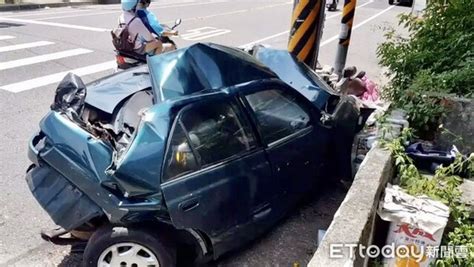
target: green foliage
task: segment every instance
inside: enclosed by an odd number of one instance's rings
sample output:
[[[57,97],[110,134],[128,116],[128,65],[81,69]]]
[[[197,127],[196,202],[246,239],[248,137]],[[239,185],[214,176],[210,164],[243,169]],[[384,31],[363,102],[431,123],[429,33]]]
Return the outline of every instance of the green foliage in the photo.
[[[470,97],[474,95],[474,51],[472,47],[474,43],[474,17],[471,12],[474,8],[474,0],[458,0],[442,1],[436,0],[430,2],[421,19],[410,14],[401,14],[399,22],[409,33],[406,37],[399,36],[393,29],[386,33],[386,41],[378,47],[377,52],[381,64],[388,68],[391,79],[389,86],[384,90],[384,96],[390,100],[398,107],[404,108],[408,112],[410,124],[418,131],[428,131],[436,127],[443,111],[442,102],[442,95],[449,94]]]
[[[474,152],[467,159],[459,155],[453,164],[438,168],[434,176],[430,177],[422,175],[413,163],[412,159],[406,155],[404,146],[413,136],[412,130],[408,129],[404,129],[400,137],[384,144],[392,153],[394,158],[398,177],[400,181],[400,186],[405,189],[408,193],[415,196],[426,195],[447,205],[450,209],[450,217],[454,224],[453,230],[447,233],[443,239],[444,245],[459,246],[464,246],[468,248],[468,253],[467,258],[460,258],[450,257],[437,259],[436,266],[474,266],[474,226],[469,219],[469,213],[465,205],[461,201],[461,192],[458,187],[462,182],[462,178],[455,175],[466,168],[470,174],[474,169]]]

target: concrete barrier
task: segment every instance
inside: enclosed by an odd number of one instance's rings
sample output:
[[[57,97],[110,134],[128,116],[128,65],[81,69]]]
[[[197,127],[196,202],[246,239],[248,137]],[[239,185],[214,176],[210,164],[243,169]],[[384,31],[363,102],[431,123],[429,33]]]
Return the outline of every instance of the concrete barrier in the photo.
[[[345,245],[349,244],[369,246],[372,242],[374,225],[378,203],[382,193],[387,183],[393,175],[393,161],[390,151],[375,146],[367,155],[361,165],[352,185],[347,194],[343,202],[337,211],[332,222],[316,252],[308,265],[312,267],[333,267],[366,266],[368,259],[359,256],[357,247],[338,247],[341,251],[341,257],[337,258],[330,255],[330,248],[332,244],[341,245]]]

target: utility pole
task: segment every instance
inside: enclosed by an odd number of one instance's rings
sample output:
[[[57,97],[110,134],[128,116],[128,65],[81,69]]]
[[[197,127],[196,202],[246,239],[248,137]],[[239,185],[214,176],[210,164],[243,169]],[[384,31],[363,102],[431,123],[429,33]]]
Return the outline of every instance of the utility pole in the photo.
[[[353,22],[353,20],[355,13],[356,4],[356,0],[345,0],[342,14],[341,25],[341,31],[339,37],[339,41],[337,49],[336,57],[334,67],[335,65],[335,72],[341,79],[342,72],[345,66],[350,40]]]
[[[293,13],[291,23],[291,28],[288,46],[288,50],[300,60],[304,62],[313,69],[317,69],[319,48],[324,21],[325,4],[326,0],[295,0]]]

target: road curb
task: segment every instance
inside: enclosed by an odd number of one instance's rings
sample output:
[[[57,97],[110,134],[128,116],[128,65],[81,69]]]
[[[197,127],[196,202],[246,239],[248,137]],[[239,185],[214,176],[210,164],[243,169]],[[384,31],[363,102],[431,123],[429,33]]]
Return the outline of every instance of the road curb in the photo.
[[[65,7],[69,7],[85,5],[90,5],[97,4],[97,2],[68,2],[66,3],[53,3],[37,4],[33,3],[11,4],[4,4],[0,5],[0,11],[12,11],[31,10],[44,8]]]
[[[339,258],[331,257],[331,245],[345,245],[354,244],[367,246],[371,244],[373,236],[373,232],[377,205],[384,188],[391,177],[393,173],[393,160],[390,152],[377,146],[368,153],[361,165],[352,185],[343,202],[337,211],[332,222],[327,231],[321,243],[308,266],[313,267],[324,266],[328,267],[353,266],[365,266],[365,259],[358,257],[358,253],[356,253],[347,247],[339,247],[342,257]]]
[[[394,171],[394,166],[393,157],[390,151],[383,148],[378,144],[370,150],[362,162],[351,186],[344,200],[338,209],[331,224],[326,232],[322,241],[308,265],[310,267],[317,267],[321,266],[330,267],[340,267],[367,266],[368,257],[362,258],[361,254],[357,252],[359,247],[363,246],[367,247],[372,244],[374,236],[376,220],[377,218],[376,213],[379,201],[387,183],[392,179]],[[403,128],[409,126],[407,121],[404,118],[404,112],[400,110],[395,110],[390,114],[388,119],[384,126],[388,130],[381,137],[386,140],[390,140],[394,138],[398,137]],[[330,254],[336,251],[335,255]],[[337,249],[331,249],[332,246]]]

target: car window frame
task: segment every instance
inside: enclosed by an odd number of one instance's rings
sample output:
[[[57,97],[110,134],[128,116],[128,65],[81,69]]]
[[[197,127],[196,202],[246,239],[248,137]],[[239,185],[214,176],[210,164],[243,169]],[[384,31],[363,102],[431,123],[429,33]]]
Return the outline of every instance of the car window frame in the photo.
[[[303,135],[309,132],[314,128],[316,121],[315,119],[314,108],[311,103],[304,103],[309,101],[303,96],[299,93],[282,86],[272,85],[267,85],[268,87],[263,89],[257,90],[250,90],[239,94],[239,99],[245,107],[248,114],[251,118],[252,123],[255,126],[259,141],[267,148],[277,146],[286,142],[297,136]],[[248,101],[246,96],[260,92],[267,91],[269,90],[275,90],[284,92],[295,96],[298,100],[297,104],[301,107],[303,105],[302,110],[308,114],[309,118],[308,126],[297,131],[289,135],[279,139],[268,143],[264,136],[263,137],[261,126],[256,116],[255,112]]]
[[[258,136],[244,109],[239,100],[236,96],[228,98],[209,99],[202,102],[196,102],[190,103],[180,108],[173,120],[173,124],[169,133],[163,160],[160,180],[161,184],[166,184],[183,179],[188,176],[201,173],[228,163],[242,157],[248,156],[258,150],[261,146]],[[243,151],[221,160],[206,165],[202,165],[201,156],[190,140],[188,131],[181,120],[182,117],[185,112],[192,108],[208,104],[216,101],[225,101],[232,107],[232,102],[237,109],[233,109],[241,119],[239,120],[241,124],[249,129],[249,134],[251,134],[254,139],[254,146],[248,150]],[[184,172],[164,181],[164,177],[167,157],[170,150],[170,147],[173,136],[177,126],[182,127],[186,137],[186,139],[197,162],[198,169],[192,171]]]
[[[166,148],[164,154],[163,160],[162,161],[162,165],[160,177],[160,184],[162,184],[170,182],[197,171],[201,169],[200,161],[197,160],[197,153],[194,149],[190,144],[190,141],[188,133],[181,121],[179,120],[180,112],[187,106],[184,106],[181,110],[177,112],[176,116],[174,116],[173,123],[170,129],[166,144]],[[181,127],[185,135],[188,144],[191,150],[196,161],[197,169],[193,171],[189,171],[181,173],[175,176],[165,180],[165,176],[167,165],[166,165],[168,158],[168,153],[170,153],[171,143],[175,133],[177,127]]]

